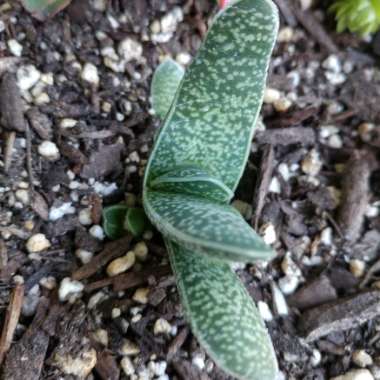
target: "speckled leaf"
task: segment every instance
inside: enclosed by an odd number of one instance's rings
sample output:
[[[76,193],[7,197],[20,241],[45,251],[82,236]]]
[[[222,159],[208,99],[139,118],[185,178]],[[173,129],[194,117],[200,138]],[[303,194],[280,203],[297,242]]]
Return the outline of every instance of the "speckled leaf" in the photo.
[[[252,300],[243,286],[227,264],[211,260],[205,256],[189,251],[173,242],[166,241],[170,256],[172,266],[177,279],[178,286],[184,308],[194,333],[200,342],[217,364],[227,372],[241,379],[250,380],[275,380],[277,372],[277,363],[270,338],[261,317]]]
[[[23,5],[28,11],[32,13],[33,16],[40,20],[44,20],[48,17],[53,16],[69,4],[72,0],[22,0]]]
[[[185,71],[178,63],[171,59],[165,59],[157,68],[153,76],[151,87],[151,99],[152,107],[156,115],[162,119],[166,116],[175,97],[176,92],[183,77]]]
[[[167,193],[155,191],[150,191],[145,194],[144,205],[148,216],[157,229],[166,237],[187,247],[202,252],[220,259],[235,261],[251,262],[259,260],[270,260],[273,256],[273,252],[246,222],[242,216],[232,206],[216,203],[206,199],[183,194]]]
[[[194,164],[207,169],[214,177],[219,179],[232,190],[236,188],[247,160],[253,132],[261,106],[270,55],[275,41],[278,27],[278,14],[273,4],[268,0],[240,0],[219,13],[212,25],[206,39],[197,56],[186,72],[171,108],[157,139],[147,167],[146,183],[181,164]]]
[[[155,190],[166,192],[172,192],[180,194],[185,194],[197,196],[211,200],[214,200],[218,202],[229,202],[233,196],[233,192],[219,180],[210,176],[206,171],[196,167],[187,166],[175,169],[157,178],[150,183],[150,187]]]

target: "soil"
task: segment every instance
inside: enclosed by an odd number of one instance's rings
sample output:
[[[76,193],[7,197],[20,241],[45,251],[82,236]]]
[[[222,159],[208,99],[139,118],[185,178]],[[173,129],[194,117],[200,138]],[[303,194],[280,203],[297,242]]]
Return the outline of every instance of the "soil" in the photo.
[[[127,236],[112,242],[102,236],[101,209],[124,200],[130,205],[141,206],[141,185],[144,168],[159,122],[150,111],[149,86],[155,67],[167,55],[186,66],[199,47],[216,6],[209,0],[138,0],[78,0],[53,18],[42,23],[26,13],[17,1],[0,2],[0,111],[1,115],[0,194],[0,283],[1,325],[0,359],[3,379],[229,379],[205,353],[191,333],[184,317],[163,243],[157,231],[147,232],[140,241]],[[273,339],[283,379],[330,379],[362,368],[368,379],[380,379],[380,255],[380,72],[378,67],[380,35],[363,39],[347,33],[336,35],[333,20],[325,11],[328,2],[316,1],[311,9],[308,1],[276,0],[281,16],[281,28],[271,65],[262,116],[265,126],[258,131],[252,143],[252,154],[233,203],[277,251],[277,258],[268,264],[251,265],[236,270],[260,309]],[[107,277],[107,263],[137,247],[148,248],[148,256],[140,255],[134,267],[116,277]]]

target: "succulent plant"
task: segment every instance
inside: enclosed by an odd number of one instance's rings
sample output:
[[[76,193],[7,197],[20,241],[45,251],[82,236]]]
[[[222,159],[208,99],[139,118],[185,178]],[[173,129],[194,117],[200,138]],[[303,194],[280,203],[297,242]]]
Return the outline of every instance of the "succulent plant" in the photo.
[[[335,13],[335,17],[337,21],[337,31],[341,32],[347,29],[352,32],[362,35],[367,35],[376,32],[380,27],[380,0],[338,0],[330,7],[330,11]]]
[[[268,66],[278,29],[278,13],[271,0],[238,0],[229,4],[218,13],[198,54],[184,74],[173,61],[166,61],[159,66],[153,80],[151,98],[156,114],[165,119],[158,134],[146,168],[143,191],[143,202],[145,210],[152,223],[163,235],[177,282],[184,309],[195,335],[218,365],[227,372],[241,379],[254,380],[274,380],[277,372],[277,362],[268,332],[251,298],[230,266],[231,261],[252,262],[272,259],[274,253],[229,203],[240,180],[249,155],[252,137],[261,107]]]
[[[69,4],[71,0],[22,0],[23,5],[28,11],[32,13],[33,16],[40,20],[44,20],[48,17],[52,16],[64,8]]]

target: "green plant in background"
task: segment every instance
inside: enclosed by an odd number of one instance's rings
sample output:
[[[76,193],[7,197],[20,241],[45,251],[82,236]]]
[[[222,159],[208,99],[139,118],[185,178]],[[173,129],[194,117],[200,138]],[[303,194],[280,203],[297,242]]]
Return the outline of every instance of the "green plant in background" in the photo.
[[[341,32],[347,29],[352,32],[362,35],[367,35],[376,32],[380,27],[380,0],[336,0],[330,8],[330,11],[335,13],[335,17],[337,21],[337,31]]]
[[[184,75],[172,61],[166,61],[158,68],[152,83],[152,104],[159,116],[166,117],[157,137],[146,169],[143,192],[143,202],[146,213],[153,224],[164,236],[186,314],[198,339],[218,365],[229,373],[242,379],[259,380],[274,380],[277,372],[277,363],[269,335],[251,298],[228,263],[236,261],[251,262],[273,258],[273,253],[229,203],[241,177],[249,155],[251,140],[261,106],[268,65],[278,29],[278,14],[270,0],[239,0],[220,11],[209,30],[206,40],[191,65]]]
[[[28,11],[32,13],[33,16],[40,20],[45,20],[45,19],[54,15],[67,6],[72,0],[22,0],[23,5]]]

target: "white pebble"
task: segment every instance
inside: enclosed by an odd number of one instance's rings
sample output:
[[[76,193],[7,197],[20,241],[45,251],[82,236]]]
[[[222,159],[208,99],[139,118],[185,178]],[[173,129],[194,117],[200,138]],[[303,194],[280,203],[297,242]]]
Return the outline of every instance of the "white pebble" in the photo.
[[[203,370],[205,367],[205,361],[203,356],[198,354],[199,355],[195,355],[192,359],[192,364],[195,365],[198,369]]]
[[[264,321],[265,321],[269,322],[273,320],[273,315],[268,304],[262,301],[259,301],[257,304],[258,309],[260,314]]]
[[[124,272],[131,268],[135,263],[135,254],[133,251],[129,251],[125,256],[121,257],[118,258],[112,261],[111,262],[107,267],[106,271],[109,277],[115,276]]]
[[[75,252],[76,255],[83,264],[85,264],[89,263],[92,259],[94,255],[93,253],[86,250],[81,249],[77,249]]]
[[[105,235],[103,229],[100,225],[94,225],[90,228],[89,232],[92,236],[99,240],[103,240],[105,237]]]
[[[278,280],[278,284],[283,294],[288,295],[293,294],[297,288],[300,282],[299,277],[292,275],[291,276],[287,275]]]
[[[312,149],[302,161],[301,167],[303,172],[311,176],[316,176],[320,171],[322,167],[322,162],[320,159],[319,153],[314,149]]]
[[[120,363],[121,367],[123,370],[126,376],[131,376],[135,373],[135,369],[133,364],[131,360],[128,356],[124,356],[126,357],[123,357]]]
[[[366,265],[364,261],[357,259],[352,259],[351,261],[350,259],[349,265],[351,273],[356,277],[359,278],[363,276],[365,272]]]
[[[81,75],[82,80],[83,80],[97,87],[99,84],[99,80],[100,82],[98,71],[96,66],[91,63],[87,62],[83,67]]]
[[[79,212],[78,219],[80,223],[81,224],[86,226],[89,225],[93,224],[92,219],[91,212],[90,208],[87,208],[83,209]]]
[[[124,356],[135,356],[139,354],[140,353],[140,349],[139,346],[135,343],[127,339],[125,339],[121,347],[120,354]]]
[[[365,367],[371,366],[373,364],[373,360],[372,358],[365,350],[361,349],[362,350],[355,350],[352,355],[352,359],[354,363],[355,364],[360,367],[364,368]]]
[[[290,177],[289,166],[285,163],[281,163],[278,167],[277,169],[278,171],[281,175],[285,181],[288,181]]]
[[[170,323],[165,319],[164,318],[160,318],[158,319],[157,319],[154,325],[154,335],[165,334],[169,335],[171,332],[172,327]]]
[[[128,62],[134,60],[139,60],[141,57],[143,52],[143,48],[141,44],[137,41],[134,39],[127,37],[120,42],[118,46],[118,52],[119,54],[125,62]]]
[[[135,292],[132,298],[134,301],[143,304],[147,304],[148,302],[149,288],[138,288]]]
[[[269,245],[270,245],[275,243],[277,239],[276,232],[273,224],[271,223],[267,223],[260,228],[260,232],[262,236],[265,243]]]
[[[43,157],[49,160],[54,161],[58,159],[59,159],[60,155],[59,150],[55,143],[54,143],[50,141],[43,141],[38,147],[38,153]]]
[[[289,312],[288,313],[288,308],[286,300],[283,294],[278,287],[273,281],[271,284],[272,295],[273,299],[273,303],[274,309],[278,315],[286,316]]]
[[[58,292],[59,300],[62,302],[68,300],[69,296],[76,295],[83,291],[84,287],[84,285],[80,282],[72,279],[68,277],[66,277],[61,281]]]
[[[29,191],[24,189],[18,189],[15,193],[15,195],[16,199],[23,203],[23,205],[28,205],[30,200],[29,193]]]
[[[331,246],[332,242],[333,231],[331,227],[326,227],[328,228],[323,229],[321,233],[320,239],[321,243],[322,243],[327,246]]]
[[[281,192],[281,186],[279,181],[277,177],[273,177],[270,183],[268,191],[273,193],[280,194]]]
[[[10,39],[7,43],[10,51],[13,55],[17,57],[21,57],[23,49],[23,47],[18,41],[14,39]]]
[[[56,207],[52,207],[49,212],[49,220],[54,221],[56,221],[60,219],[65,215],[70,214],[74,214],[75,212],[76,211],[71,202],[67,202],[60,205],[62,206]]]
[[[60,121],[60,128],[65,129],[69,129],[75,127],[77,123],[77,120],[69,118],[65,118]]]
[[[40,80],[41,74],[34,65],[24,65],[19,68],[16,75],[17,77],[17,83],[20,89],[24,91],[26,91],[30,89]]]
[[[34,235],[29,238],[26,244],[26,247],[29,253],[33,253],[40,252],[44,250],[50,248],[51,244],[44,234],[40,233]]]
[[[337,149],[338,149],[342,148],[343,144],[343,142],[341,138],[338,134],[334,135],[333,135],[328,138],[327,145],[332,148]]]
[[[278,90],[273,88],[269,88],[269,87],[265,89],[263,101],[267,104],[272,104],[276,101],[278,101],[281,97],[281,92]]]
[[[322,66],[324,68],[334,73],[340,73],[342,69],[341,63],[339,57],[333,54],[323,61]]]
[[[311,364],[313,367],[317,367],[321,362],[322,356],[320,351],[316,349],[313,349],[311,359]]]
[[[292,101],[289,99],[284,97],[280,97],[280,99],[276,100],[273,104],[276,111],[279,112],[285,112],[289,110],[289,109],[292,105]]]
[[[142,261],[146,261],[148,254],[148,248],[145,242],[143,241],[141,241],[136,244],[133,249],[134,252],[137,260]]]

